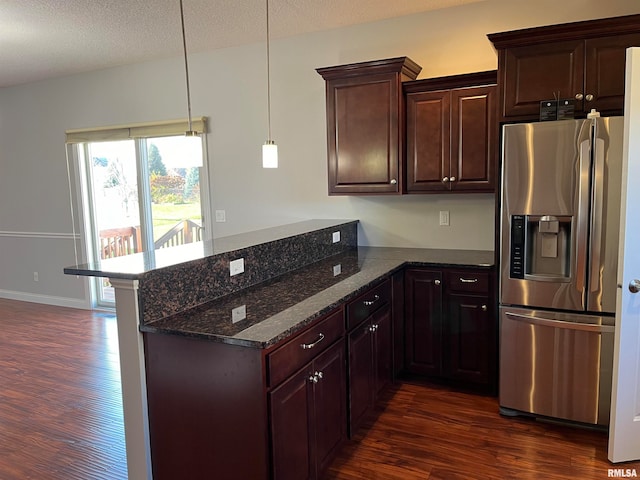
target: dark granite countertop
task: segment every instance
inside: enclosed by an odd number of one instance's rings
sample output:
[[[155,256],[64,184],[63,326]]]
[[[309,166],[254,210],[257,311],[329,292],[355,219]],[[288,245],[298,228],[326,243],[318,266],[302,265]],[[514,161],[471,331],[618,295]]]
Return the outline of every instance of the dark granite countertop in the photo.
[[[149,272],[163,268],[169,267],[204,258],[278,240],[327,228],[331,228],[353,222],[353,220],[318,219],[310,220],[219,238],[213,240],[192,243],[119,257],[64,268],[64,273],[73,275],[92,276],[126,279],[136,279]]]
[[[413,266],[464,267],[491,268],[494,264],[494,253],[490,251],[479,251],[375,247],[359,247],[320,261],[260,284],[165,318],[147,323],[139,328],[144,332],[174,334],[257,348],[269,348],[341,304],[355,297],[373,285],[407,265]],[[232,310],[246,309],[246,318],[234,323]],[[338,274],[336,265],[340,265]]]

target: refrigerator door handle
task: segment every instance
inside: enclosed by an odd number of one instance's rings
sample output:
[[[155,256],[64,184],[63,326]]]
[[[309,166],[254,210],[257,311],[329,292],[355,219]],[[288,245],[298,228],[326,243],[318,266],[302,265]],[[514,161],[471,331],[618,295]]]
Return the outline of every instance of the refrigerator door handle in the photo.
[[[589,180],[591,168],[591,122],[585,122],[581,130],[579,138],[579,165],[578,188],[578,205],[575,262],[576,260],[576,289],[582,293],[581,298],[582,308],[586,308],[585,289],[588,241],[589,205],[590,198],[589,191]],[[588,130],[588,135],[585,139],[585,130]]]
[[[606,333],[614,333],[615,329],[615,326],[609,325],[589,324],[574,322],[570,322],[537,317],[536,316],[512,312],[505,312],[505,315],[510,318],[517,321],[523,321],[535,325],[547,326],[555,328],[559,328],[591,332]]]
[[[591,248],[590,255],[591,271],[589,277],[589,288],[591,292],[596,292],[600,290],[601,262],[601,258],[603,227],[604,189],[604,183],[605,143],[603,139],[595,137],[593,142],[594,158],[593,185],[593,196],[591,226]]]

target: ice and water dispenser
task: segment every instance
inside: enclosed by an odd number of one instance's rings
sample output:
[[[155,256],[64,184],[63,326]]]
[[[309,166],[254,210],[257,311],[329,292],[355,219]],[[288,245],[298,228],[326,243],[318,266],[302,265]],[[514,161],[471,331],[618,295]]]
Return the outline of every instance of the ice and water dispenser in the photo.
[[[570,261],[572,220],[572,216],[534,215],[511,215],[511,224],[510,277],[524,279],[559,282],[570,282]]]

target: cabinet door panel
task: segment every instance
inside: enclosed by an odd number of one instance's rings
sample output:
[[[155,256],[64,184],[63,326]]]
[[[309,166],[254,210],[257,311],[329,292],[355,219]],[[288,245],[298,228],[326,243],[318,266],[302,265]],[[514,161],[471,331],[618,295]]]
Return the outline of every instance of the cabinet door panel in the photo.
[[[451,189],[456,190],[494,191],[495,142],[497,135],[495,115],[495,104],[496,86],[491,86],[459,89],[451,91],[451,176],[456,178],[451,183]]]
[[[449,189],[449,184],[442,181],[444,177],[450,177],[450,108],[451,96],[448,90],[437,91],[411,94],[407,95],[407,191],[443,191]]]
[[[450,294],[448,298],[448,310],[449,316],[447,328],[450,345],[449,366],[451,377],[459,380],[481,384],[487,384],[489,380],[490,370],[491,332],[490,306],[487,297],[470,295]]]
[[[349,380],[349,433],[351,436],[367,411],[373,405],[373,356],[371,324],[367,321],[352,331],[348,336]]]
[[[592,107],[602,112],[609,113],[622,114],[624,103],[626,52],[626,48],[632,46],[640,46],[640,34],[627,34],[586,40],[586,62],[585,93],[595,96],[592,101],[585,101],[585,110],[589,111]]]
[[[380,393],[392,380],[392,329],[391,312],[388,307],[384,310],[380,311],[375,314],[371,324],[375,326],[374,338],[375,372],[375,380],[374,389],[376,398]]]
[[[442,272],[425,270],[407,270],[405,277],[405,287],[406,291],[405,302],[407,324],[406,325],[406,367],[410,372],[431,375],[442,375],[442,292],[441,288],[442,278]]]
[[[522,116],[531,119],[539,118],[540,101],[551,99],[557,94],[560,99],[575,98],[576,94],[583,93],[584,63],[584,40],[579,40],[566,41],[511,48],[502,51],[501,79],[503,83],[503,116],[507,117],[516,116]],[[577,110],[583,108],[580,104]]]
[[[308,379],[312,372],[305,369],[269,393],[271,420],[271,436],[274,479],[279,480],[296,480],[313,478],[315,473],[311,463],[310,442],[309,413],[311,406],[311,397],[312,391]]]
[[[330,81],[327,85],[327,108],[329,135],[329,193],[399,192],[399,178],[399,135],[398,126],[400,106],[399,95],[399,83],[396,74],[373,75],[365,79],[357,77]]]
[[[346,435],[346,392],[345,349],[344,342],[340,341],[315,361],[313,367],[314,371],[322,372],[322,378],[313,386],[314,392],[314,421],[316,445],[315,455],[319,473],[325,470],[337,449]]]

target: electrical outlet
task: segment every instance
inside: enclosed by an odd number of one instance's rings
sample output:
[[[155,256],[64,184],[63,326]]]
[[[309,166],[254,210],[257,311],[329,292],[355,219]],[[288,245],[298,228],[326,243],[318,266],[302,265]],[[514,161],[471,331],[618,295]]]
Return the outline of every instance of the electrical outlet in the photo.
[[[244,273],[244,258],[240,258],[230,262],[229,266],[230,270],[230,276],[233,276],[239,274]]]
[[[333,276],[337,276],[341,274],[341,264],[338,264],[333,266]]]
[[[337,232],[333,232],[332,237],[332,241],[333,243],[337,243],[340,242],[340,231],[335,231]]]
[[[215,210],[215,221],[219,223],[227,222],[226,221],[226,211],[224,210]]]
[[[39,274],[36,270],[36,272],[33,272],[33,280],[36,282],[40,281],[39,280]]]
[[[233,309],[232,310],[232,323],[236,323],[245,319],[246,319],[246,305],[242,305]]]
[[[450,218],[449,211],[440,211],[439,214],[440,217],[439,222],[440,226],[449,226],[450,224]]]

